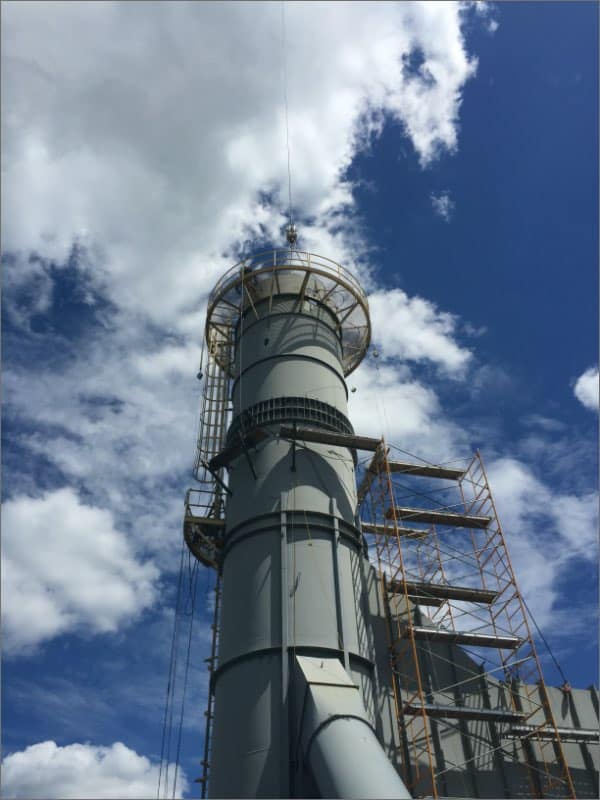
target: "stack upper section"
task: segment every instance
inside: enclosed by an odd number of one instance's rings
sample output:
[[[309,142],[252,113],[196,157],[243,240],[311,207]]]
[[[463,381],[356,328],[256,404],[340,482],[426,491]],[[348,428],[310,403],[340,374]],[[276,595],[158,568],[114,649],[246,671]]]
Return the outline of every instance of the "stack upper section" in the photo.
[[[336,262],[318,255],[294,250],[271,250],[243,260],[227,271],[217,283],[209,298],[206,325],[206,338],[216,351],[216,362],[233,377],[236,373],[235,364],[235,340],[240,328],[249,328],[250,321],[260,319],[259,304],[271,314],[277,298],[294,298],[298,312],[321,308],[323,312],[317,315],[331,326],[339,346],[339,358],[344,376],[350,374],[358,365],[364,356],[370,343],[371,331],[367,298],[356,278]]]

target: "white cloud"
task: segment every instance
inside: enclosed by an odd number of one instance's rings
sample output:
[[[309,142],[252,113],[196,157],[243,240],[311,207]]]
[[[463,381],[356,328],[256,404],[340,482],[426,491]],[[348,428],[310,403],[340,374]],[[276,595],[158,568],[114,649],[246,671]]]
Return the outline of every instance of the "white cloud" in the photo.
[[[431,202],[435,213],[447,222],[449,222],[455,210],[455,204],[448,192],[441,192],[437,194],[433,193],[430,196]]]
[[[378,363],[373,359],[367,359],[350,378],[349,415],[357,434],[378,437],[384,434],[387,442],[416,453],[422,457],[441,462],[468,452],[464,432],[448,420],[433,389],[424,386],[413,378],[408,370]]]
[[[95,632],[110,632],[130,621],[153,602],[158,571],[151,563],[141,563],[124,536],[114,526],[111,512],[82,503],[72,488],[63,488],[38,498],[20,497],[5,501],[2,511],[2,608],[4,643],[6,653],[25,651],[58,634],[83,628]]]
[[[5,756],[2,763],[2,791],[5,798],[57,799],[76,798],[131,798],[135,799],[156,797],[160,768],[119,741],[107,747],[76,743],[60,747],[53,741],[45,741],[29,746],[25,750]],[[188,781],[180,768],[174,797],[181,798],[188,788]],[[172,776],[175,765],[170,765]]]
[[[454,338],[457,326],[457,317],[447,312],[439,311],[433,303],[417,296],[410,298],[400,288],[386,291],[380,290],[369,295],[369,304],[373,329],[373,338],[384,357],[412,361],[428,361],[435,364],[448,374],[457,377],[462,375],[471,358],[471,352],[457,344]]]
[[[582,374],[577,380],[574,387],[574,393],[577,398],[586,408],[597,413],[599,408],[599,372],[598,367],[591,367]]]
[[[499,23],[494,14],[498,11],[495,3],[490,2],[490,0],[475,0],[474,7],[476,12],[483,20],[487,30],[490,34],[494,34],[499,29]]]
[[[5,151],[3,249],[36,252],[63,262],[76,238],[95,251],[93,273],[121,307],[141,309],[159,320],[177,321],[178,312],[199,300],[230,259],[222,257],[233,244],[266,229],[278,240],[287,175],[281,87],[280,14],[278,6],[267,4],[124,4],[108,2],[94,5],[91,17],[69,3],[15,5],[5,9],[3,23],[3,142]],[[409,4],[293,4],[287,7],[290,120],[294,198],[301,213],[315,218],[314,231],[301,231],[308,239],[324,241],[329,256],[357,266],[353,243],[331,233],[334,222],[347,221],[353,204],[351,186],[342,177],[358,148],[380,131],[384,113],[399,119],[425,165],[442,149],[455,150],[462,88],[475,71],[476,61],[467,54],[461,29],[463,8],[455,3]],[[418,72],[402,70],[402,58],[418,50],[424,59]],[[281,209],[261,202],[259,191],[274,192]]]
[[[535,476],[531,468],[522,461],[508,457],[498,459],[489,465],[488,476],[519,584],[525,598],[542,630],[553,624],[557,601],[565,586],[559,583],[566,578],[568,568],[575,566],[580,559],[597,564],[598,552],[598,496],[597,492],[563,493],[555,490]]]

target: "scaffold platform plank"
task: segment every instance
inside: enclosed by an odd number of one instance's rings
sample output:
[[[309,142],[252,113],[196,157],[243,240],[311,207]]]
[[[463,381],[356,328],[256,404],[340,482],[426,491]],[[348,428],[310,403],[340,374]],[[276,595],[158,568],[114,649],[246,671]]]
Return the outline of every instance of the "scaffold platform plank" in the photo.
[[[416,596],[444,600],[456,600],[488,604],[493,603],[497,596],[496,592],[468,587],[453,586],[441,584],[423,583],[406,581],[406,589],[409,597]],[[404,581],[395,581],[390,584],[390,591],[397,593],[405,593]]]
[[[419,464],[388,460],[389,471],[393,473],[400,473],[411,474],[417,476],[439,478],[444,479],[459,480],[464,474],[464,470],[433,465]]]
[[[462,706],[450,706],[428,703],[424,704],[410,703],[404,704],[404,713],[411,715],[424,715],[434,718],[441,718],[475,720],[512,723],[521,721],[525,715],[521,712],[506,709],[496,709],[474,708]]]
[[[386,526],[378,524],[364,523],[363,521],[362,526],[363,533],[369,533],[377,535],[387,535],[391,536],[395,535],[397,530],[397,536],[415,539],[421,539],[429,535],[430,529],[412,528],[397,526],[396,530],[393,525]]]
[[[515,649],[520,645],[522,640],[518,637],[507,635],[483,634],[483,633],[446,630],[416,626],[412,628],[415,640],[436,641],[475,646],[493,647],[504,649]],[[410,635],[408,626],[404,631],[404,636]]]
[[[487,528],[491,520],[491,516],[480,516],[446,511],[403,507],[397,507],[391,508],[386,511],[386,518],[391,519],[395,515],[397,519],[408,519],[414,522],[424,522],[441,525],[446,525],[459,527],[483,529]]]
[[[555,729],[551,727],[540,728],[534,725],[515,725],[508,730],[503,734],[503,738],[520,739],[532,738],[547,741],[557,741],[556,732],[561,742],[568,742],[586,744],[600,744],[600,732],[596,729],[582,729],[559,727]]]

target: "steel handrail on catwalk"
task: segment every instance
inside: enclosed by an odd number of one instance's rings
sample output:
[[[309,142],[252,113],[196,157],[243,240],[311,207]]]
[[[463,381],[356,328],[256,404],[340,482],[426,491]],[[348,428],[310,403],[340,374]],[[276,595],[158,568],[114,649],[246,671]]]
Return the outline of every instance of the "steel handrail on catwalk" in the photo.
[[[358,365],[364,356],[370,343],[371,331],[367,297],[356,278],[335,261],[313,253],[288,249],[266,251],[244,259],[233,266],[219,280],[208,298],[206,322],[206,339],[210,340],[210,331],[217,332],[223,346],[215,355],[217,362],[230,374],[233,365],[231,346],[235,337],[235,328],[244,311],[250,308],[258,319],[255,302],[257,297],[269,299],[269,314],[274,294],[280,294],[280,280],[295,278],[288,291],[298,296],[299,306],[305,301],[311,301],[325,306],[335,317],[342,348],[341,358],[344,375],[350,374]]]

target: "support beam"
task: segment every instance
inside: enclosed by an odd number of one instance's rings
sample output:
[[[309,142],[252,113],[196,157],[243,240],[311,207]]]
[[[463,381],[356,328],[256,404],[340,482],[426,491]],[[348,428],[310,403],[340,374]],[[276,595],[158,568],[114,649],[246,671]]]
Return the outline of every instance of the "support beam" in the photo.
[[[462,706],[450,706],[434,704],[425,704],[407,703],[404,707],[404,713],[408,715],[424,715],[428,717],[439,718],[474,720],[501,722],[511,723],[520,721],[524,715],[523,713],[510,710],[498,709],[474,708]]]
[[[235,443],[222,451],[212,458],[208,465],[211,471],[215,471],[222,467],[227,466],[237,457],[247,451],[247,448],[255,446],[269,436],[268,432],[261,428],[257,428],[243,435],[243,440],[238,436]]]
[[[534,740],[557,741],[556,733],[553,727],[540,728],[534,725],[515,725],[503,734],[503,738],[518,739],[530,738]],[[570,742],[584,744],[600,744],[600,734],[598,730],[590,729],[582,729],[559,727],[556,729],[561,742]]]
[[[360,505],[370,488],[372,482],[379,472],[379,471],[384,454],[382,446],[375,451],[370,464],[366,470],[357,491],[357,497],[358,505]]]
[[[288,426],[281,426],[280,431],[280,436],[286,439],[299,440],[333,445],[362,450],[376,450],[380,443],[379,439],[349,434],[334,433],[322,430],[309,428],[296,428]]]

